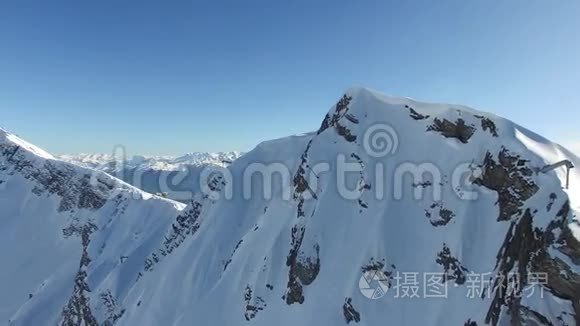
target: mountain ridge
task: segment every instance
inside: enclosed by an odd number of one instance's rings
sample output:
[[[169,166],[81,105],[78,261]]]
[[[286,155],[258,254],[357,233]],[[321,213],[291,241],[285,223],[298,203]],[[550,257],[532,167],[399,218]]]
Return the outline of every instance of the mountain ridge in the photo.
[[[566,150],[502,118],[453,105],[421,103],[409,100],[390,100],[365,89],[349,89],[324,118],[318,131],[262,143],[227,167],[232,178],[216,175],[209,180],[209,192],[198,193],[183,210],[160,210],[161,222],[152,216],[139,237],[129,236],[141,220],[134,214],[114,219],[128,224],[107,227],[106,213],[94,223],[87,246],[72,245],[78,256],[91,258],[81,264],[80,274],[74,271],[49,282],[16,312],[10,313],[11,325],[27,325],[50,320],[50,324],[187,325],[200,322],[210,325],[380,324],[387,321],[397,325],[504,325],[509,324],[550,325],[578,323],[579,309],[575,301],[580,290],[580,249],[578,220],[580,175],[572,169],[570,189],[563,189],[564,171],[536,172],[555,160],[568,159],[578,165],[578,158],[569,156]],[[399,297],[403,273],[436,273],[443,279],[435,283],[447,286],[447,297],[438,299]],[[289,179],[283,182],[244,184],[246,173],[256,162],[268,167],[287,167]],[[545,291],[545,297],[517,297],[504,287],[531,287],[529,276],[540,271],[550,275],[548,284],[536,284],[532,288]],[[362,290],[368,272],[384,276],[385,294],[375,300],[367,298]],[[466,298],[471,276],[484,275],[491,279],[483,297]],[[397,178],[398,172],[420,172],[429,167],[436,169],[418,180]],[[359,169],[340,178],[341,158]],[[83,302],[83,314],[70,309],[67,302]],[[501,275],[516,272],[523,278],[506,282]],[[76,280],[90,288],[90,293],[70,287]],[[11,194],[11,202],[22,202],[29,196],[24,188],[21,197]],[[455,170],[468,175],[454,185]],[[10,170],[15,166],[4,154],[0,157]],[[368,131],[383,131],[381,139]],[[318,171],[325,162],[330,172]],[[142,205],[142,198],[134,203],[136,209]],[[3,262],[12,256],[0,253]],[[251,196],[242,196],[247,186]],[[11,193],[0,190],[0,198]],[[264,195],[269,187],[272,197]],[[44,304],[49,297],[53,305]]]
[[[112,154],[89,154],[85,153],[73,154],[63,154],[58,156],[59,159],[75,164],[100,169],[112,164],[117,160],[122,164],[124,163],[129,167],[139,169],[172,170],[178,170],[185,165],[191,165],[195,166],[208,165],[224,166],[224,161],[232,161],[243,155],[244,152],[230,151],[228,152],[193,152],[175,156],[149,156],[135,155],[123,161],[118,159]]]

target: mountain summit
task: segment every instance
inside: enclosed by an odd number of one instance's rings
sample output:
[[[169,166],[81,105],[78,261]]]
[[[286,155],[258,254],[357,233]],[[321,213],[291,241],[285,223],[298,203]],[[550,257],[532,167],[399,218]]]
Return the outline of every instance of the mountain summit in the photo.
[[[580,161],[565,149],[503,118],[457,105],[423,103],[408,99],[389,97],[364,88],[349,89],[323,118],[320,128],[312,133],[265,142],[207,179],[207,185],[186,206],[145,194],[103,173],[58,161],[5,135],[0,141],[0,257],[4,267],[0,272],[0,317],[11,325],[359,325],[574,325],[580,320],[580,230],[576,215],[580,202],[580,175],[574,168]]]

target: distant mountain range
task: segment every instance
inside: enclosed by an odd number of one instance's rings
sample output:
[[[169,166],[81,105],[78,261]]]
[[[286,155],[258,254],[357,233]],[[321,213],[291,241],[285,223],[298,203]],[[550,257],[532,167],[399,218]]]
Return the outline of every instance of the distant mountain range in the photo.
[[[233,152],[219,152],[215,153],[199,152],[188,153],[182,156],[134,156],[128,159],[118,158],[111,154],[69,154],[57,156],[62,160],[77,165],[94,169],[108,173],[147,192],[154,194],[159,194],[178,201],[186,202],[192,199],[193,194],[199,191],[200,181],[199,176],[204,169],[225,168],[244,153],[231,151]]]
[[[244,153],[232,151],[230,152],[218,152],[214,153],[204,152],[194,152],[179,156],[133,156],[123,161],[111,154],[66,154],[58,156],[59,159],[78,165],[92,168],[108,172],[118,172],[120,167],[116,166],[116,162],[124,164],[124,168],[138,169],[140,170],[177,171],[188,166],[203,166],[207,165],[224,166],[228,165],[234,160],[240,157]]]

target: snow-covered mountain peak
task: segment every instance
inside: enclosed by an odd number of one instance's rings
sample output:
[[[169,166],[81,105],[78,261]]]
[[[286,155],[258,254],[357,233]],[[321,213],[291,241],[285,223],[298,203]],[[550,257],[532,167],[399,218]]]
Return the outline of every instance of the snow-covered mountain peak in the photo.
[[[318,131],[265,142],[227,166],[226,175],[214,175],[183,211],[161,208],[165,202],[135,199],[128,210],[113,200],[93,211],[95,223],[51,224],[63,217],[55,213],[57,206],[41,207],[47,218],[34,209],[44,197],[35,195],[32,185],[18,186],[21,165],[6,154],[0,157],[7,169],[0,173],[5,189],[0,195],[9,198],[11,211],[0,217],[10,219],[0,236],[18,231],[22,220],[45,221],[41,229],[25,228],[8,242],[21,250],[16,256],[0,242],[0,259],[21,267],[28,257],[49,256],[56,262],[26,277],[16,287],[11,284],[17,269],[0,270],[0,289],[8,288],[8,295],[0,295],[0,318],[11,319],[11,325],[59,324],[64,325],[245,325],[377,325],[387,323],[395,325],[571,325],[580,321],[580,246],[576,214],[579,201],[573,195],[580,183],[576,169],[570,170],[570,189],[564,189],[567,167],[580,163],[558,146],[502,118],[457,105],[433,104],[385,96],[359,87],[346,92],[324,118]],[[25,238],[47,236],[45,243],[66,243],[71,250],[52,255],[39,249],[30,250]],[[60,238],[59,227],[80,235],[80,241],[70,244]],[[26,215],[11,219],[24,206]],[[88,221],[88,216],[80,215],[81,221]]]
[[[345,94],[326,116],[317,132],[265,142],[229,166],[234,179],[216,183],[218,191],[227,192],[228,184],[243,184],[247,169],[255,163],[287,166],[292,174],[290,185],[275,183],[272,190],[275,198],[263,199],[263,185],[252,185],[251,196],[244,201],[208,198],[194,201],[187,211],[193,225],[191,239],[174,241],[150,256],[146,267],[153,279],[177,277],[186,269],[190,275],[205,274],[203,281],[191,280],[190,286],[205,294],[193,304],[183,306],[188,312],[179,319],[184,324],[198,320],[220,324],[238,324],[247,321],[256,325],[285,324],[350,324],[375,325],[387,320],[400,325],[498,324],[552,320],[573,322],[577,307],[557,303],[572,296],[570,289],[580,289],[580,281],[562,279],[560,271],[577,277],[579,271],[574,264],[558,265],[574,258],[576,245],[574,208],[579,204],[562,189],[565,178],[562,169],[539,172],[556,158],[530,149],[531,143],[516,135],[529,132],[506,120],[457,105],[433,104],[379,96],[364,89]],[[440,276],[446,291],[442,301],[405,299],[400,287],[403,273],[417,276],[420,283],[430,274]],[[376,287],[380,299],[391,288],[390,296],[381,304],[364,295],[365,277],[370,272],[381,273],[386,288]],[[517,300],[504,289],[507,285],[538,289],[548,286],[554,292],[545,298],[531,297]],[[145,286],[139,288],[152,297],[175,295],[175,291]],[[359,167],[356,172],[340,177],[340,157]],[[532,283],[531,276],[539,272],[547,274],[553,283],[541,285]],[[164,254],[167,250],[179,253],[180,261],[197,261],[199,266],[186,266]],[[240,305],[239,297],[243,297],[241,306],[220,314],[208,313],[214,305],[235,307]],[[474,294],[467,280],[478,278],[485,295]],[[502,275],[519,272],[518,283],[504,283]],[[548,151],[559,151],[558,146],[538,139]],[[138,322],[147,322],[154,315],[134,316]],[[173,239],[183,232],[177,229],[168,233],[168,239]],[[580,178],[572,171],[571,182],[578,185]],[[292,194],[288,200],[283,197],[288,190]],[[525,235],[536,227],[536,235]],[[182,293],[183,301],[190,295]]]
[[[395,110],[400,110],[405,108],[405,106],[417,105],[421,106],[426,105],[429,110],[434,110],[435,112],[440,112],[449,108],[450,104],[427,103],[419,101],[406,97],[400,97],[386,94],[367,87],[350,87],[345,91],[343,96],[350,97],[349,110],[352,114],[366,115],[367,117],[375,111],[379,111],[378,114],[389,114],[383,111]],[[464,106],[459,106],[462,108],[468,108]]]
[[[364,101],[365,97],[368,101],[368,99],[372,98],[383,103],[387,105],[392,105],[409,104],[415,100],[405,97],[400,97],[386,94],[373,89],[366,87],[354,86],[347,89],[344,94],[358,100]],[[368,107],[365,109],[374,109],[369,107]],[[357,110],[354,107],[353,110]]]

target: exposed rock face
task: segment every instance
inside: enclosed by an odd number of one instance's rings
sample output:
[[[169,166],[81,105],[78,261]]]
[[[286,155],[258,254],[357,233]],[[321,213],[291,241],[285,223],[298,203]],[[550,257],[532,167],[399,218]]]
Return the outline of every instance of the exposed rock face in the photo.
[[[569,202],[567,202],[558,213],[557,216],[560,222],[556,222],[550,226],[550,231],[556,230],[560,230],[560,233],[554,244],[555,248],[570,259],[575,265],[580,266],[580,242],[575,238],[570,229],[567,225],[567,219],[570,213],[569,208]]]
[[[415,120],[422,120],[427,119],[431,116],[427,115],[425,115],[419,114],[416,110],[411,107],[407,105],[405,105],[405,109],[406,107],[410,112],[410,116]]]
[[[470,318],[469,320],[465,322],[464,326],[477,326],[477,322],[473,321]]]
[[[536,256],[532,266],[536,270],[547,273],[548,289],[555,295],[563,299],[571,301],[576,315],[575,319],[577,324],[580,323],[580,275],[574,271],[579,264],[580,260],[580,242],[573,236],[571,231],[568,226],[568,220],[570,213],[570,203],[566,202],[558,212],[554,221],[548,227],[543,236],[544,242],[544,247],[540,254]],[[549,250],[550,247],[555,249],[571,260],[574,265],[570,265],[561,258],[557,257],[551,256]],[[558,238],[553,237],[554,233],[559,233]]]
[[[539,189],[532,179],[533,171],[527,165],[528,161],[521,158],[518,155],[512,154],[504,147],[498,155],[496,161],[491,153],[487,153],[482,167],[483,173],[474,183],[498,192],[498,203],[500,210],[498,221],[502,221],[509,220],[511,217],[522,213],[521,208],[526,200],[532,197]]]
[[[488,131],[493,137],[499,137],[498,130],[496,125],[494,121],[489,118],[479,115],[474,116],[479,119],[480,119],[481,123],[481,126],[484,131]]]
[[[95,210],[101,208],[106,202],[114,186],[114,182],[99,175],[92,176],[88,174],[79,175],[71,166],[61,165],[57,166],[53,161],[46,161],[40,166],[25,156],[26,152],[16,145],[0,144],[0,155],[5,160],[9,175],[18,174],[27,179],[36,183],[33,193],[39,196],[45,193],[58,196],[62,199],[58,210],[62,212],[72,212],[78,209],[84,209]]]
[[[468,143],[469,139],[472,137],[476,130],[475,126],[466,125],[465,120],[460,118],[455,122],[450,121],[446,119],[441,120],[435,117],[433,125],[432,125],[427,128],[427,131],[434,131],[439,133],[447,138],[454,138],[458,140],[463,143]]]
[[[513,293],[513,288],[522,289],[529,283],[531,274],[538,273],[543,273],[547,275],[548,287],[557,288],[552,290],[555,295],[573,301],[577,301],[577,297],[571,294],[570,289],[574,288],[578,289],[578,281],[573,280],[577,275],[572,273],[567,265],[557,257],[553,258],[548,252],[548,248],[553,246],[555,241],[553,233],[557,229],[560,235],[558,241],[561,245],[557,250],[573,255],[579,247],[576,240],[567,236],[571,233],[566,224],[566,218],[569,214],[568,203],[558,212],[555,220],[551,222],[546,231],[534,227],[534,214],[528,209],[522,213],[525,201],[532,197],[540,189],[532,179],[533,171],[527,166],[527,162],[516,155],[512,155],[505,148],[498,154],[498,163],[488,152],[483,166],[484,174],[475,182],[498,192],[498,203],[500,207],[499,222],[516,218],[512,223],[503,245],[499,251],[496,269],[499,275],[496,279],[491,291],[495,294],[485,321],[497,326],[502,312],[502,306],[507,307],[510,312],[512,324],[522,324],[526,321],[534,320],[538,325],[551,325],[548,319],[537,312],[521,304],[521,298],[518,292]],[[547,208],[548,213],[557,198],[556,194],[552,192]],[[561,275],[562,270],[566,271],[566,278]],[[571,240],[569,245],[565,239],[566,236]],[[511,274],[518,277],[507,277]],[[579,312],[575,303],[575,311]]]
[[[313,197],[316,198],[316,194],[315,190],[311,189],[308,180],[307,169],[310,169],[308,162],[308,155],[312,144],[312,140],[310,140],[301,156],[301,162],[295,174],[293,179],[294,193],[294,199],[298,201],[298,217],[304,217],[304,211],[302,210],[305,199],[303,193],[308,190]]]
[[[527,283],[528,267],[531,263],[531,257],[539,254],[542,249],[542,235],[539,229],[534,230],[532,222],[533,217],[529,209],[518,222],[512,222],[503,245],[498,254],[498,259],[496,267],[500,276],[496,278],[492,288],[498,291],[491,291],[495,294],[486,318],[486,323],[490,323],[494,325],[498,324],[503,305],[512,309],[510,305],[514,304],[519,306],[519,302],[515,301],[516,295],[509,296],[508,291],[516,286],[522,288]],[[519,275],[519,279],[512,279],[508,277],[514,268],[517,267],[516,271]]]
[[[466,279],[465,273],[469,273],[469,270],[462,265],[457,258],[453,257],[449,248],[445,243],[442,250],[437,257],[436,262],[443,267],[444,273],[444,281],[455,280],[455,284],[461,285],[465,283]]]
[[[86,269],[91,261],[88,254],[87,249],[90,243],[90,235],[97,230],[97,226],[90,222],[85,225],[79,226],[72,225],[63,231],[64,236],[70,236],[75,235],[81,237],[82,247],[82,254],[79,269],[75,278],[75,283],[73,293],[65,307],[63,309],[61,326],[100,326],[93,314],[88,296],[91,291],[87,282],[87,273]]]
[[[200,226],[201,222],[199,219],[202,211],[202,205],[200,202],[193,200],[189,208],[178,216],[165,237],[165,240],[162,248],[158,249],[158,251],[151,254],[149,258],[146,259],[145,264],[145,271],[149,271],[162,259],[160,258],[169,255],[184,242],[187,237],[192,236],[196,233]]]
[[[364,277],[368,277],[370,279],[377,277],[377,281],[382,283],[385,286],[389,288],[392,287],[392,276],[396,268],[395,265],[391,265],[389,269],[386,266],[386,259],[378,260],[371,258],[369,262],[361,267],[361,270]]]
[[[293,273],[296,277],[302,284],[307,286],[311,284],[315,280],[317,276],[320,271],[320,267],[319,248],[317,244],[315,247],[316,255],[313,257],[304,257],[299,256],[295,264],[293,269]]]
[[[226,186],[226,181],[225,181],[223,176],[221,175],[215,175],[209,180],[208,181],[208,187],[211,191],[218,192]]]
[[[549,213],[551,211],[556,199],[557,199],[557,195],[554,193],[552,193],[551,192],[549,201],[546,207],[546,209]]]
[[[549,326],[554,326],[554,324],[548,320],[545,316],[525,306],[520,306],[518,311],[513,311],[512,325],[518,323],[518,325],[528,325]],[[566,326],[568,325],[562,321],[563,322],[559,325]]]
[[[303,286],[308,286],[315,280],[320,270],[319,245],[314,243],[314,256],[308,256],[301,251],[308,222],[304,205],[306,200],[305,191],[316,200],[318,199],[316,189],[312,189],[308,181],[311,176],[310,172],[309,155],[314,139],[314,136],[308,143],[301,156],[301,160],[293,179],[294,194],[293,197],[297,204],[297,218],[299,219],[292,229],[291,239],[291,248],[287,258],[286,263],[289,268],[287,291],[284,297],[285,301],[289,305],[296,303],[304,304]],[[348,143],[355,142],[357,138],[343,122],[343,118],[354,124],[359,124],[359,120],[353,115],[349,113],[349,105],[353,98],[345,94],[338,102],[335,106],[334,112],[326,115],[317,133],[319,135],[331,128]],[[359,206],[364,209],[368,208],[368,204],[360,199],[358,200]],[[359,164],[363,164],[361,158],[353,152],[351,156],[359,161]],[[370,189],[370,185],[363,182],[362,189]]]
[[[384,269],[386,265],[386,261],[387,260],[383,259],[379,261],[372,258],[371,258],[369,262],[361,267],[361,269],[363,274],[370,271],[380,271],[385,273],[386,274],[391,274],[391,273],[384,270]]]
[[[291,304],[298,303],[302,304],[304,302],[303,289],[302,284],[300,284],[299,279],[297,274],[298,264],[298,256],[303,239],[305,230],[304,226],[294,226],[292,230],[292,241],[291,250],[287,258],[286,265],[290,268],[289,271],[287,290],[287,294],[285,296],[286,303],[289,305]]]
[[[268,306],[263,299],[259,296],[254,298],[253,292],[249,285],[247,285],[244,294],[244,301],[246,305],[244,317],[245,317],[246,321],[250,321],[255,318],[258,313],[263,310]]]
[[[334,127],[343,116],[346,115],[349,109],[348,106],[352,100],[352,97],[345,94],[338,102],[335,107],[335,112],[331,115],[332,114],[327,114],[324,119],[317,133],[319,134],[323,132],[330,127]]]
[[[316,253],[315,257],[310,257],[299,254],[300,247],[304,236],[304,230],[296,232],[298,237],[299,238],[293,239],[293,247],[291,252],[287,259],[287,265],[289,268],[289,279],[287,287],[287,292],[285,296],[286,303],[289,305],[296,303],[303,304],[305,299],[303,292],[303,287],[312,284],[320,271],[320,264],[319,251],[320,249],[317,244],[314,249]]]
[[[103,326],[111,326],[115,325],[118,320],[122,317],[125,312],[125,309],[121,308],[118,303],[109,290],[101,294],[101,299],[102,303],[106,310],[107,319],[103,322]]]
[[[512,222],[503,245],[498,253],[497,270],[500,276],[496,278],[492,290],[495,295],[485,321],[497,326],[502,312],[502,306],[506,306],[510,314],[512,324],[523,324],[527,321],[533,320],[539,325],[553,325],[547,317],[521,304],[521,290],[533,280],[534,275],[538,274],[545,277],[546,286],[552,294],[564,300],[569,300],[573,305],[576,315],[576,323],[580,322],[580,275],[574,272],[570,266],[560,258],[550,254],[550,248],[557,250],[570,258],[577,257],[580,244],[575,238],[571,237],[566,221],[569,213],[569,205],[567,202],[558,213],[545,231],[534,226],[534,216],[528,209],[518,221]],[[555,238],[553,233],[558,233],[559,237]],[[510,275],[518,275],[518,277],[505,277]]]
[[[225,271],[231,262],[236,252],[243,242],[243,240],[239,240],[239,241],[233,251],[232,254],[228,260],[224,265],[224,271]]]
[[[351,298],[346,298],[343,307],[343,313],[346,323],[349,324],[352,322],[358,323],[361,321],[361,317],[359,312],[353,307]]]
[[[309,164],[309,155],[314,139],[313,137],[308,143],[301,156],[301,161],[295,174],[293,180],[294,193],[293,197],[297,204],[297,217],[299,220],[292,229],[291,236],[291,248],[286,260],[286,264],[289,268],[287,291],[284,297],[285,301],[289,305],[296,303],[304,304],[303,286],[308,286],[315,280],[320,270],[320,260],[319,256],[320,246],[316,243],[313,245],[314,255],[310,257],[301,251],[306,230],[307,218],[304,206],[306,199],[305,192],[307,191],[310,196],[316,200],[318,200],[316,189],[312,189],[308,181],[311,176],[309,172],[311,168]],[[349,113],[349,106],[353,98],[345,94],[338,102],[335,106],[334,112],[326,115],[317,133],[319,135],[331,128],[348,143],[355,142],[357,138],[343,122],[343,118],[354,124],[359,124],[359,120],[353,115]],[[358,201],[360,207],[365,209],[368,208],[368,204],[360,199]],[[361,166],[363,163],[360,157],[353,152],[350,157],[356,158]],[[360,190],[370,189],[370,185],[365,183],[364,179]]]
[[[349,105],[353,97],[347,96],[346,93],[336,105],[335,111],[333,115],[327,114],[320,127],[317,134],[319,134],[329,128],[334,127],[338,135],[342,137],[348,142],[353,142],[357,140],[357,136],[352,134],[350,130],[344,125],[340,121],[342,117],[348,116],[347,119],[352,122],[356,124],[358,123],[358,119],[352,115],[348,115],[349,108]]]
[[[430,209],[425,210],[425,214],[428,219],[432,225],[436,227],[443,226],[447,225],[455,216],[454,212],[444,207],[442,203],[434,203],[428,208]]]

